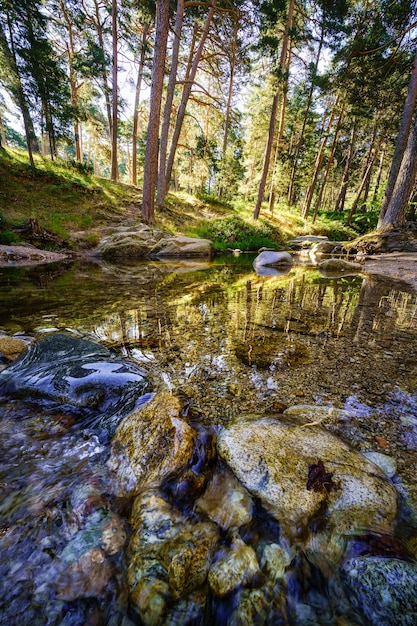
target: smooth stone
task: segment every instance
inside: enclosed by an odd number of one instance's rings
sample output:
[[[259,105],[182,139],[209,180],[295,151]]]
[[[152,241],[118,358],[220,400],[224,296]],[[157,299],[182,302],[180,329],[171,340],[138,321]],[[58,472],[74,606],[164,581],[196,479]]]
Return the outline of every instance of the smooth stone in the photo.
[[[272,581],[283,580],[286,568],[287,568],[291,561],[292,555],[283,549],[279,544],[273,543],[265,545],[260,562],[262,570],[268,577]]]
[[[369,452],[364,452],[363,455],[370,461],[376,465],[390,478],[391,478],[396,474],[397,470],[396,460],[384,454],[377,452],[371,451]]]
[[[209,584],[213,593],[218,596],[224,596],[230,593],[237,588],[242,585],[248,584],[260,571],[255,551],[251,547],[247,545],[237,536],[230,547],[224,550],[223,555],[211,566],[208,577]]]
[[[111,453],[108,463],[109,468],[114,474],[119,483],[121,494],[131,496],[137,494],[140,490],[153,486],[157,486],[167,477],[178,473],[186,467],[193,455],[197,434],[180,416],[182,405],[179,399],[167,392],[163,392],[158,394],[146,405],[141,409],[132,413],[120,423],[113,438],[111,446]]]
[[[249,493],[245,490],[229,470],[225,469],[218,469],[214,474],[204,493],[195,503],[195,509],[206,514],[209,518],[225,530],[237,528],[249,523],[252,519],[253,500]]]
[[[218,447],[219,455],[246,489],[254,496],[259,498],[264,506],[280,524],[283,532],[291,537],[300,535],[307,529],[310,522],[318,512],[323,516],[325,506],[325,518],[329,527],[337,529],[338,533],[348,532],[357,528],[385,528],[389,530],[397,512],[397,497],[396,490],[380,469],[333,434],[318,426],[305,428],[272,418],[246,421],[242,419],[228,428],[223,428],[218,434]],[[316,464],[321,459],[326,471],[332,474],[335,488],[328,493],[324,488],[317,490],[307,490],[310,464]]]
[[[133,531],[127,552],[128,570],[127,575],[131,604],[144,623],[152,624],[154,617],[158,620],[168,604],[184,599],[204,585],[219,537],[216,525],[209,522],[192,522],[178,510],[171,506],[157,491],[151,490],[142,493],[135,499],[130,518]]]
[[[393,558],[373,556],[348,559],[340,568],[340,575],[352,602],[372,626],[414,626],[417,622],[417,562],[409,562]]]
[[[256,271],[260,268],[266,266],[277,266],[284,265],[288,266],[293,264],[293,259],[290,253],[284,251],[280,252],[276,251],[265,250],[259,253],[253,262],[253,266]]]
[[[334,407],[319,406],[299,404],[300,405],[292,405],[283,411],[283,415],[287,418],[292,418],[294,421],[299,422],[304,425],[314,422],[332,422],[351,419],[352,414],[345,410]]]

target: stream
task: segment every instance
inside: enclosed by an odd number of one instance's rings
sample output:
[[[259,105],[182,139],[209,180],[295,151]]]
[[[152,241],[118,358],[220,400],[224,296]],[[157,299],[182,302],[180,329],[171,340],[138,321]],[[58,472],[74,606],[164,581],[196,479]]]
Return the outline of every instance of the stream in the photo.
[[[142,372],[151,386],[144,388],[144,406],[152,394],[167,392],[181,399],[183,417],[203,438],[239,422],[244,415],[276,417],[297,404],[330,410],[319,425],[357,451],[385,463],[401,504],[395,534],[389,539],[381,532],[376,553],[388,558],[403,558],[414,567],[417,553],[417,294],[406,284],[374,276],[324,276],[317,270],[299,264],[270,276],[259,276],[253,271],[250,256],[220,258],[214,262],[150,262],[120,266],[92,263],[54,264],[28,269],[11,267],[0,270],[0,335],[15,336],[30,346],[57,333],[94,343],[113,363],[125,362],[132,377]],[[0,385],[0,625],[86,625],[177,624],[229,626],[241,624],[352,625],[382,624],[378,615],[357,609],[332,569],[294,554],[286,566],[285,583],[267,583],[264,570],[242,587],[251,597],[251,609],[241,609],[248,601],[240,586],[227,593],[210,591],[203,585],[188,595],[193,600],[164,601],[163,610],[136,611],[129,596],[128,552],[132,550],[132,499],[122,494],[108,464],[113,428],[102,432],[67,406],[50,406],[24,395],[3,393]],[[254,499],[253,521],[230,542],[249,542],[258,556],[265,543],[287,549],[277,521]],[[396,620],[384,624],[413,625],[417,609],[402,604]],[[368,529],[362,529],[359,539],[342,548],[361,555],[357,543],[373,554]],[[212,498],[221,500],[223,487],[212,481]],[[221,463],[215,471],[216,477],[230,475]],[[184,525],[183,518],[175,511],[172,524]],[[213,549],[213,563],[222,558],[221,549]],[[126,414],[141,405],[125,402]],[[262,589],[263,597],[256,611],[253,606]],[[3,357],[0,366],[5,372],[10,361]],[[109,403],[96,409],[109,414]],[[330,409],[343,410],[336,419]],[[117,408],[118,421],[126,416]],[[137,599],[140,608],[149,600]]]

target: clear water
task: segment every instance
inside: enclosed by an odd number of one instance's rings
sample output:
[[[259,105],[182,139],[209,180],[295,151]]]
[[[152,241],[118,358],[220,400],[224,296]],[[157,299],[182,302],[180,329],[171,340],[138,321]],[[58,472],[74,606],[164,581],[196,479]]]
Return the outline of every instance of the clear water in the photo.
[[[414,506],[417,501],[415,459],[417,444],[417,295],[403,283],[357,276],[338,278],[323,277],[315,270],[295,266],[284,276],[258,277],[253,271],[248,257],[212,263],[148,263],[119,267],[94,264],[46,266],[28,270],[17,268],[0,269],[0,331],[33,340],[60,329],[94,340],[144,368],[157,390],[168,389],[181,395],[186,404],[189,417],[203,428],[224,424],[246,413],[275,414],[294,404],[312,404],[348,408],[353,418],[344,424],[331,424],[331,429],[359,450],[382,452],[396,462],[397,482]],[[130,531],[127,519],[130,503],[120,499],[107,471],[108,446],[87,429],[77,428],[69,414],[44,412],[21,402],[3,398],[0,405],[0,624],[121,624],[140,623],[127,604],[125,547]],[[295,610],[287,623],[343,624],[333,605],[337,604],[337,589],[331,602],[321,582],[315,589],[317,603],[323,602],[322,621],[310,621]],[[204,624],[232,624],[227,604],[214,607]],[[189,612],[159,623],[203,624]],[[403,540],[413,543],[414,526],[403,528]],[[277,623],[270,615],[258,623]]]

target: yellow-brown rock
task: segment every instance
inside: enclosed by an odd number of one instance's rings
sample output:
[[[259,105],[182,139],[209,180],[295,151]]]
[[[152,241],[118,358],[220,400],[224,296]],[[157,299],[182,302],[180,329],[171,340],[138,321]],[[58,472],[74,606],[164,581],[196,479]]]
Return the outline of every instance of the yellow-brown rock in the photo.
[[[112,441],[112,448],[109,463],[110,470],[114,472],[124,495],[134,495],[144,488],[157,486],[166,478],[176,474],[186,467],[193,454],[197,433],[180,417],[181,405],[179,399],[166,392],[159,393],[147,404],[124,419],[119,426]]]
[[[0,338],[0,351],[7,359],[12,360],[16,358],[26,349],[26,345],[24,341],[16,337],[2,336]]]

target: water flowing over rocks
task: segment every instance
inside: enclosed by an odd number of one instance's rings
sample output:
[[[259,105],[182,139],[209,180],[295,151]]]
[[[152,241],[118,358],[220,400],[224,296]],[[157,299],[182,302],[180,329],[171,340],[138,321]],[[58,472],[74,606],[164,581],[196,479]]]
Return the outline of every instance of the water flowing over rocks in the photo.
[[[92,425],[104,433],[112,433],[120,419],[141,404],[149,399],[150,383],[146,378],[143,370],[136,365],[118,358],[106,349],[93,342],[63,333],[52,334],[30,346],[24,354],[9,366],[0,372],[0,395],[15,397],[39,404],[50,412],[57,411],[64,411],[77,416],[84,425]]]

